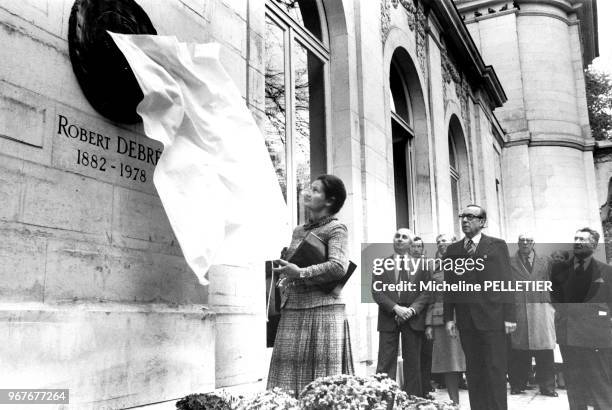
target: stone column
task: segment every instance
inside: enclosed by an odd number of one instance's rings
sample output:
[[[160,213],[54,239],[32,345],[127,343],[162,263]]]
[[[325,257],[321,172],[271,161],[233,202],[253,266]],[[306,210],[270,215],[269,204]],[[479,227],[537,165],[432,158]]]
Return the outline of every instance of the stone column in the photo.
[[[549,241],[559,242],[572,241],[574,230],[585,225],[601,230],[598,215],[592,152],[593,142],[584,115],[585,101],[583,71],[576,67],[582,64],[581,48],[577,40],[577,18],[571,1],[518,1],[520,9],[505,1],[495,2],[477,0],[457,2],[470,31],[479,47],[486,64],[493,64],[508,96],[508,102],[495,112],[507,134],[507,143],[503,155],[506,213],[509,219],[507,236],[512,239],[523,230],[533,231],[540,242]],[[500,10],[507,3],[511,6],[506,10]],[[497,11],[490,14],[489,9]]]

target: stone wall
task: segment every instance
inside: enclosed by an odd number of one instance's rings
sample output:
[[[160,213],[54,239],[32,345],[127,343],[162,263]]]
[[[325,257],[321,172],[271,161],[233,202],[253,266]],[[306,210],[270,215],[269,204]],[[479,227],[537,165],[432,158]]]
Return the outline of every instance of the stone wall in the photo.
[[[141,125],[114,124],[97,113],[86,100],[74,76],[68,53],[68,21],[73,0],[0,1],[0,112],[0,231],[4,239],[0,245],[0,331],[4,338],[0,356],[4,369],[0,381],[5,388],[71,388],[71,403],[78,408],[115,408],[173,399],[194,391],[208,391],[218,387],[262,381],[266,367],[259,361],[265,348],[264,288],[261,267],[246,269],[218,266],[211,269],[212,286],[201,286],[184,261],[152,182],[154,167],[163,146],[145,137]],[[263,110],[262,46],[264,1],[178,0],[138,0],[160,35],[176,35],[181,41],[221,42],[221,60],[258,118]]]
[[[598,202],[600,206],[600,215],[603,229],[606,254],[608,262],[612,262],[612,202],[610,186],[610,182],[612,178],[612,142],[608,141],[598,141],[594,153]]]

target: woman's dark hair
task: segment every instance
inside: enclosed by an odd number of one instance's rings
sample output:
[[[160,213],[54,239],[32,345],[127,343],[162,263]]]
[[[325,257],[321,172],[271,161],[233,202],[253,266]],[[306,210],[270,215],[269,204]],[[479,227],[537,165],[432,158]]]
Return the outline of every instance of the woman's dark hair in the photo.
[[[332,200],[332,204],[329,211],[333,214],[335,214],[340,211],[345,201],[347,196],[345,187],[343,181],[339,178],[333,175],[327,174],[317,176],[316,180],[321,181],[326,199]]]

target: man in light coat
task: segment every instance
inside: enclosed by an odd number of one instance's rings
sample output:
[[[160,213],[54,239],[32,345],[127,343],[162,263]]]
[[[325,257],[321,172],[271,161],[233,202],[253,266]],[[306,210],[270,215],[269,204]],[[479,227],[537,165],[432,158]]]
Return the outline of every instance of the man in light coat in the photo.
[[[511,389],[511,394],[519,394],[528,388],[527,383],[531,368],[532,357],[535,356],[537,381],[542,395],[556,397],[554,371],[554,348],[556,343],[555,328],[555,311],[551,303],[549,291],[534,291],[532,292],[515,292],[517,329],[510,335],[511,343],[508,372]],[[518,252],[510,259],[511,265],[512,279],[518,281],[550,281],[551,263],[547,257],[537,255],[534,248],[535,243],[532,235],[522,233],[518,238]]]

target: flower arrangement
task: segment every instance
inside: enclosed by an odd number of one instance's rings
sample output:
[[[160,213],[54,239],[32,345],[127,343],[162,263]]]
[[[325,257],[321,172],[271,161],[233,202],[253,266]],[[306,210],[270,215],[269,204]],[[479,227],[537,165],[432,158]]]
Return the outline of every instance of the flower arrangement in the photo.
[[[375,410],[458,410],[459,407],[449,402],[441,402],[408,395],[400,389],[399,385],[385,374],[378,374],[367,377],[340,375],[320,378],[312,382],[304,388],[300,395],[300,410],[341,410],[346,409]]]
[[[396,382],[382,374],[369,377],[365,377],[345,375],[330,376],[317,379],[306,386],[300,395],[300,405],[303,410],[337,409],[390,410],[396,408],[396,398],[402,400],[402,392]]]
[[[384,374],[377,374],[373,376],[366,377],[347,375],[339,375],[319,378],[307,385],[296,400],[291,393],[278,388],[262,392],[250,397],[234,397],[225,392],[218,393],[194,394],[187,396],[176,403],[177,409],[182,410],[351,410],[355,409],[364,410],[458,410],[459,407],[449,402],[441,402],[408,395],[400,389],[398,384]]]
[[[439,401],[426,399],[414,396],[409,396],[407,401],[402,404],[401,407],[397,407],[397,409],[402,410],[459,410],[458,406],[451,402],[441,402]]]
[[[222,391],[223,392],[213,392],[201,394],[192,394],[183,398],[176,403],[177,410],[234,410],[241,399],[239,397],[235,397],[226,392]]]
[[[259,393],[253,397],[242,399],[235,410],[300,410],[298,400],[287,392],[279,388],[275,388],[273,389]]]

